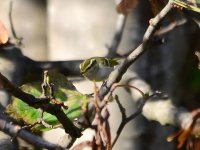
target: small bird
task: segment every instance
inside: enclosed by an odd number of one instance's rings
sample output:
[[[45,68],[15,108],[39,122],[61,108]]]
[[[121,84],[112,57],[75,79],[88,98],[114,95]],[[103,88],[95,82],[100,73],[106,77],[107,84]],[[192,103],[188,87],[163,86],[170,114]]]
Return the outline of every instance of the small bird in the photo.
[[[80,70],[81,74],[91,81],[99,82],[102,81],[106,80],[111,72],[113,71],[115,66],[119,64],[118,61],[120,59],[116,58],[111,58],[97,57],[94,57],[87,59],[82,62],[79,67],[80,67]]]

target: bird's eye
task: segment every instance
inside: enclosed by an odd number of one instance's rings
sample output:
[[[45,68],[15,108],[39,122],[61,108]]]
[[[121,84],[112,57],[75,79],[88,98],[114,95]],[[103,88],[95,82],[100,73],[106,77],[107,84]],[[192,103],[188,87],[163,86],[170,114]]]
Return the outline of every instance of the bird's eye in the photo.
[[[97,62],[95,59],[91,59],[89,60],[85,60],[85,61],[81,63],[80,68],[82,74],[83,74],[94,66]]]
[[[105,65],[106,66],[111,66],[109,61],[106,57],[103,62]]]

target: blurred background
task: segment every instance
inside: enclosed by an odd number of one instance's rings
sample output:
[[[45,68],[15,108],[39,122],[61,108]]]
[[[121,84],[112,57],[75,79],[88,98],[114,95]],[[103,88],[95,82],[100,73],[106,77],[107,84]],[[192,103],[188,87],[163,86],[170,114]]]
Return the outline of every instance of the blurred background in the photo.
[[[13,10],[12,10],[14,26],[16,32],[18,36],[23,38],[23,44],[21,48],[23,55],[35,60],[42,61],[50,60],[51,61],[85,59],[94,56],[105,56],[108,51],[106,45],[110,45],[114,34],[117,20],[116,2],[113,0],[78,0],[74,1],[70,0],[13,0]],[[136,74],[142,79],[149,84],[151,89],[163,91],[169,94],[175,104],[183,106],[190,110],[199,107],[198,97],[200,93],[200,73],[197,67],[197,60],[194,55],[194,51],[200,40],[196,34],[199,33],[199,28],[190,18],[186,23],[177,27],[172,31],[162,34],[161,37],[165,39],[165,44],[152,49],[146,53],[135,63],[130,68],[131,74],[126,76],[122,82],[134,77],[132,74]],[[127,150],[172,150],[176,148],[173,142],[169,143],[166,140],[167,136],[174,132],[174,128],[170,126],[162,126],[158,123],[154,122],[150,122],[140,115],[139,117],[131,122],[127,125],[114,148],[118,150],[122,149]],[[128,16],[122,40],[118,49],[118,53],[122,55],[127,54],[132,49],[138,46],[141,42],[145,31],[149,24],[149,19],[155,15],[149,0],[140,0],[136,8]],[[133,113],[137,107],[132,96],[126,91],[122,89],[117,91],[128,114]],[[111,122],[112,135],[114,136],[119,124],[121,117],[120,113],[114,102],[109,105],[111,116],[110,118]],[[0,20],[10,29],[9,17],[8,17],[10,0],[0,0]],[[43,134],[45,138],[55,143],[59,143],[61,137],[65,135],[61,129]],[[82,81],[74,83],[78,90],[84,93],[93,93],[92,83],[88,81]],[[174,19],[182,19],[183,15],[174,10],[175,18],[167,18],[164,24],[168,24]],[[4,68],[0,67],[0,71],[5,73],[11,79],[16,77],[10,75],[12,67],[6,70],[4,65]],[[84,138],[90,138],[90,131],[86,131]],[[0,65],[5,64],[3,59]],[[144,89],[149,87],[137,87]],[[3,105],[6,105],[6,101]]]

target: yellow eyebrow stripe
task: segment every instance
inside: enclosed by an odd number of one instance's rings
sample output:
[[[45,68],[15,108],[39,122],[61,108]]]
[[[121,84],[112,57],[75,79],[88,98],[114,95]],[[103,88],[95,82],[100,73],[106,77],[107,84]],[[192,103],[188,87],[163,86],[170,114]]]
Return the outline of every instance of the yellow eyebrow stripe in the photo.
[[[93,57],[92,59],[86,60],[82,63],[81,64],[81,73],[84,73],[91,68],[97,63],[95,59]]]

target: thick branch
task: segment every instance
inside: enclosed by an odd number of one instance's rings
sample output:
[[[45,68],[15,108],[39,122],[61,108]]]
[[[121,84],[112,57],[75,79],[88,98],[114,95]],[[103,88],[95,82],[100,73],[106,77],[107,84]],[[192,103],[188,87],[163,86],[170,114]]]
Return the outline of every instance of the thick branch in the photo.
[[[71,76],[80,76],[80,72],[79,65],[82,61],[83,60],[75,60],[71,61],[57,61],[49,62],[51,61],[36,62],[38,67],[39,68],[47,70],[51,69],[55,69],[60,72],[66,75]]]
[[[38,98],[35,98],[34,96],[24,92],[20,89],[14,85],[5,77],[1,74],[0,75],[0,89],[2,89],[6,90],[12,94],[14,96],[20,99],[31,106],[35,108],[40,108],[45,111],[57,117],[57,118],[62,125],[65,130],[65,132],[70,134],[73,138],[77,138],[81,136],[81,133],[79,129],[75,126],[74,125],[71,121],[65,114],[59,106],[54,104],[46,103],[44,99],[44,101]]]
[[[143,109],[143,116],[149,120],[153,120],[158,122],[163,125],[168,125],[166,124],[174,125],[178,126],[182,128],[187,129],[190,124],[191,124],[192,120],[192,114],[185,109],[183,108],[177,107],[174,105],[173,104],[171,99],[170,98],[166,99],[163,99],[161,98],[157,100],[151,100],[146,103]]]
[[[23,82],[37,81],[42,79],[41,78],[44,70],[55,70],[64,74],[64,75],[71,76],[80,76],[79,64],[80,64],[82,60],[78,60],[60,61],[37,61],[33,60],[28,57],[24,56],[19,48],[17,48],[14,44],[8,43],[4,45],[0,45],[0,54],[2,59],[10,60],[8,61],[15,66],[14,72],[15,70],[19,76],[17,76],[18,79],[16,80],[20,80],[23,79],[22,83]]]
[[[63,61],[35,61],[31,59],[27,58],[29,57],[24,57],[24,66],[25,70],[24,75],[23,82],[29,82],[35,80],[37,80],[42,77],[40,76],[43,72],[45,70],[55,70],[62,73],[63,74],[69,76],[80,76],[79,64],[80,64],[82,60]]]
[[[183,108],[177,107],[174,105],[171,99],[163,94],[161,94],[161,96],[154,97],[148,100],[145,104],[143,108],[142,114],[145,118],[149,120],[153,120],[158,122],[163,125],[168,125],[166,124],[178,126],[182,128],[187,129],[190,124],[191,124],[192,120],[192,115],[190,112]],[[141,90],[145,93],[149,92],[152,93],[152,90],[149,85],[137,76],[136,74],[129,72],[129,74],[133,79],[128,81],[130,82],[127,84],[133,85]],[[138,103],[142,98],[142,97],[138,92],[133,89],[129,89],[131,90],[131,94],[133,98],[134,101]]]
[[[18,125],[11,124],[10,122],[5,121],[5,120],[0,118],[0,130],[1,130],[6,133],[10,135],[11,137],[15,137],[17,136],[31,144],[39,147],[44,148],[51,150],[63,150],[65,149],[60,146],[55,144],[53,144],[48,142],[44,140],[40,137],[33,134],[23,129]]]
[[[172,9],[172,6],[170,0],[168,3],[156,17],[152,19],[152,20],[148,28],[147,29],[143,39],[143,43],[139,45],[136,49],[132,50],[132,53],[125,59],[122,62],[110,75],[107,81],[107,83],[102,86],[100,90],[100,95],[101,99],[108,93],[111,87],[114,83],[119,82],[124,74],[127,70],[130,65],[134,62],[148,49],[152,46],[153,42],[151,41],[155,31],[158,26],[158,25],[167,15]]]

